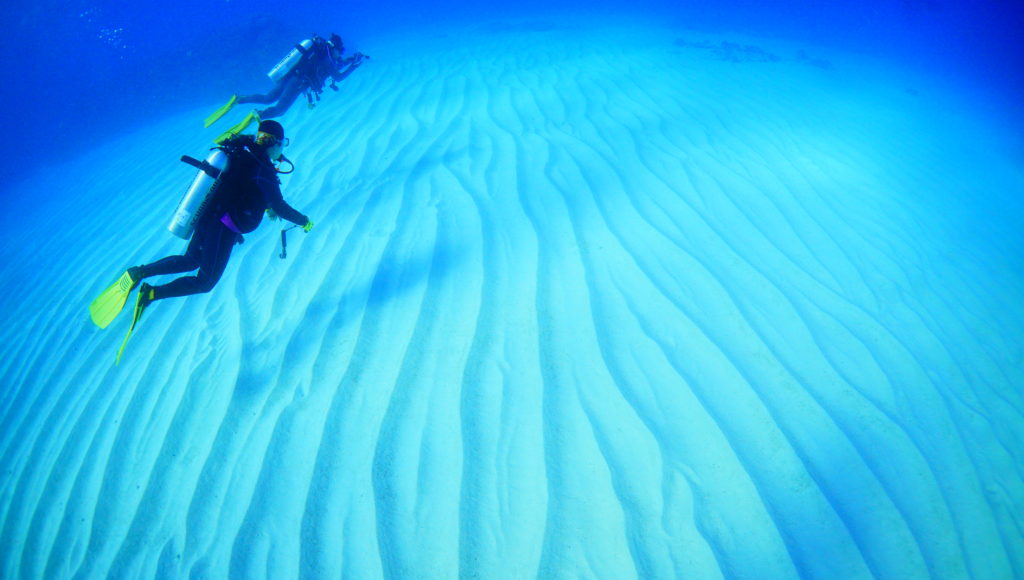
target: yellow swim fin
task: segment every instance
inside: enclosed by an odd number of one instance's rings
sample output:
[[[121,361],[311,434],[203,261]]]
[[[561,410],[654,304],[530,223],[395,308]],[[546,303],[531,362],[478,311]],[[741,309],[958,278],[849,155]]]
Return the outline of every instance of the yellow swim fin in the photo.
[[[205,119],[204,128],[207,128],[217,121],[230,111],[236,103],[238,99],[238,95],[232,95],[228,102]]]
[[[144,283],[140,288],[137,299],[132,322],[123,342],[118,352],[115,365],[119,364],[126,346],[137,324],[140,320],[143,313],[146,308],[153,300],[154,296],[153,291],[153,287]]]
[[[260,123],[261,121],[257,110],[253,109],[243,120],[220,135],[215,141],[218,145],[239,134],[245,131],[253,122]]]
[[[100,328],[106,328],[122,310],[131,291],[138,281],[133,279],[129,271],[126,271],[120,278],[97,297],[89,306],[90,315],[93,322]]]

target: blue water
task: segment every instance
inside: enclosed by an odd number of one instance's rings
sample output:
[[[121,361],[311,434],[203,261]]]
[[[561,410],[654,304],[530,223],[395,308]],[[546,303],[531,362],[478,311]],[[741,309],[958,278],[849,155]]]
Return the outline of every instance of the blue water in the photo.
[[[373,38],[394,28],[558,11],[592,13],[638,12],[691,29],[734,32],[807,41],[836,48],[882,55],[904,66],[931,68],[938,77],[951,78],[973,89],[1012,97],[1023,87],[1024,49],[1019,32],[1024,26],[1020,4],[1009,0],[979,2],[930,0],[847,2],[729,0],[716,2],[642,0],[638,2],[522,2],[484,9],[474,2],[322,3],[318,2],[274,3],[189,0],[158,8],[148,3],[58,2],[52,0],[25,5],[9,23],[1,44],[7,76],[0,93],[9,136],[7,158],[16,176],[26,175],[99,140],[106,140],[157,117],[216,103],[235,91],[263,91],[269,88],[263,75],[298,38],[337,30],[351,48],[372,54]]]

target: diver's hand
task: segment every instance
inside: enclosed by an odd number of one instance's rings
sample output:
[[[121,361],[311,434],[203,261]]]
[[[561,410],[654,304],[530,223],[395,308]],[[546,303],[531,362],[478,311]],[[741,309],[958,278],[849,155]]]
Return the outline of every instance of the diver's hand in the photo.
[[[303,227],[304,232],[308,233],[313,227],[314,223],[313,224],[312,220],[307,219],[307,222]]]
[[[276,213],[271,209],[267,209],[266,212],[267,217],[272,221],[274,221],[278,219],[278,217]]]

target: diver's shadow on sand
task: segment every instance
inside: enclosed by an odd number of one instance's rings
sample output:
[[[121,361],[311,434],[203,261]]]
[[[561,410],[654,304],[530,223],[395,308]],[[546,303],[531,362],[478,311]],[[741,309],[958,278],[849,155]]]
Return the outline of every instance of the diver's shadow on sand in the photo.
[[[353,286],[342,298],[345,303],[333,325],[347,326],[365,308],[367,316],[378,316],[395,301],[413,292],[419,291],[426,294],[424,300],[429,301],[439,285],[456,270],[457,265],[465,259],[466,253],[464,246],[442,241],[411,256],[384,256],[371,276]],[[424,304],[423,308],[430,308],[431,304]]]
[[[367,273],[364,280],[354,283],[339,299],[316,298],[308,305],[305,316],[307,320],[311,317],[332,316],[331,320],[320,336],[306,336],[300,341],[289,344],[283,359],[292,360],[303,351],[316,350],[321,352],[334,350],[353,330],[351,325],[362,316],[365,322],[355,331],[360,334],[366,329],[379,328],[378,322],[398,300],[414,292],[425,294],[419,310],[434,308],[430,303],[445,279],[451,276],[467,253],[463,246],[443,240],[435,245],[419,249],[413,254],[400,255],[386,251],[375,270]],[[280,348],[281,344],[274,341],[243,342],[242,364],[234,385],[234,406],[264,396],[272,389],[278,375],[276,367],[270,362],[274,357],[265,351],[270,348]]]

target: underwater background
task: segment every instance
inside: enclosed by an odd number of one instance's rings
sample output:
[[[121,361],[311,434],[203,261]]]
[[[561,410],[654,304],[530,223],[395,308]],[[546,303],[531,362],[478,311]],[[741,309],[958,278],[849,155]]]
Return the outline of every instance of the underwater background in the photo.
[[[625,13],[684,28],[782,38],[882,57],[896,65],[923,69],[970,92],[980,91],[979,106],[993,94],[1015,108],[1024,80],[1024,65],[1019,32],[1024,26],[1024,9],[1011,0],[957,1],[933,0],[897,0],[874,2],[842,2],[726,0],[722,2],[672,2],[660,0],[576,2],[527,1],[489,7],[476,2],[294,3],[287,5],[236,1],[195,2],[187,0],[168,8],[153,8],[143,3],[38,2],[14,9],[0,43],[10,81],[0,88],[0,97],[14,137],[8,157],[17,176],[57,156],[62,159],[103,136],[116,135],[158,117],[179,112],[239,90],[239,86],[250,88],[292,43],[287,40],[335,30],[348,39],[350,50],[371,45],[377,36],[406,28],[422,33],[450,23],[495,18],[577,13],[612,18]]]
[[[1021,129],[1022,13],[1014,2],[526,2],[490,7],[467,3],[270,4],[232,1],[154,5],[41,2],[12,9],[1,44],[9,78],[1,90],[10,173],[0,193],[9,217],[0,247],[0,576],[7,578],[1013,578],[1024,576],[1024,145]],[[196,170],[177,159],[204,156],[219,133],[249,112],[239,105],[213,128],[202,121],[232,94],[269,91],[267,72],[298,40],[334,32],[371,58],[310,110],[301,99],[282,117],[296,171],[281,177],[284,198],[316,223],[308,234],[268,220],[235,248],[223,278],[210,293],[153,303],[115,364],[131,315],[98,329],[87,306],[127,268],[185,250],[166,225]]]

